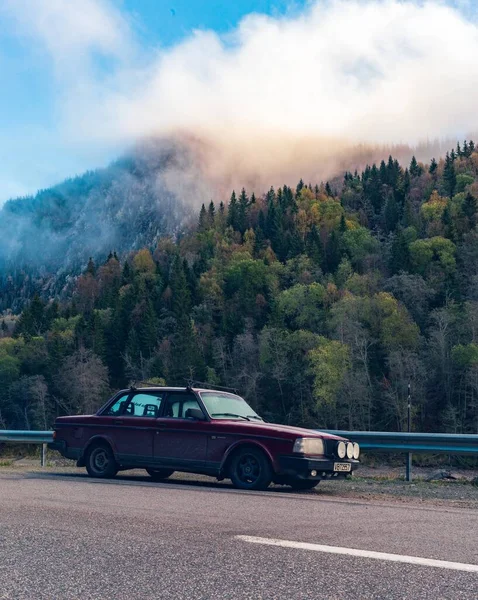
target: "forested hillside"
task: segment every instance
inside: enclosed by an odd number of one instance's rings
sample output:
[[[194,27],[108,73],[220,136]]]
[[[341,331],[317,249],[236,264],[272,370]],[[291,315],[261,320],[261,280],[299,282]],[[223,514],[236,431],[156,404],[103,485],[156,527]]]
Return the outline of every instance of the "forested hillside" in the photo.
[[[0,302],[0,313],[7,308],[19,309],[31,293],[35,282],[45,297],[59,293],[72,275],[88,262],[88,256],[105,257],[113,246],[119,253],[157,243],[160,236],[175,230],[184,217],[186,207],[168,181],[168,175],[180,169],[186,149],[169,143],[145,145],[104,169],[99,169],[68,180],[52,188],[40,191],[33,197],[10,200],[0,210],[0,288],[3,292]],[[11,293],[6,292],[6,275],[10,275]]]
[[[154,378],[181,385],[189,378],[236,387],[266,419],[308,426],[353,429],[401,430],[405,427],[408,382],[413,386],[413,428],[418,431],[478,432],[478,154],[472,142],[464,142],[437,163],[401,165],[392,157],[359,173],[346,172],[343,181],[317,185],[300,181],[295,190],[287,186],[256,196],[237,190],[225,203],[205,203],[197,218],[197,225],[179,237],[161,237],[154,246],[126,253],[116,245],[100,260],[91,260],[82,276],[71,279],[67,296],[45,298],[45,282],[19,317],[6,311],[0,322],[0,428],[49,428],[56,414],[93,411],[114,390],[136,381]],[[19,284],[24,290],[26,274],[17,274],[17,280],[6,277],[2,284],[3,310],[12,306]]]

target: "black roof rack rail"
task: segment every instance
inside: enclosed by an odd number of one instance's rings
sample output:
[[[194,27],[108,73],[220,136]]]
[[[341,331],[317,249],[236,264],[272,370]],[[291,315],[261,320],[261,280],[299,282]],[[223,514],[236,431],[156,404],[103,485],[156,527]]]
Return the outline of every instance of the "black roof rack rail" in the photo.
[[[137,385],[143,385],[153,387],[170,387],[165,385],[159,384],[156,382],[149,381],[145,380],[145,381],[134,382],[132,387],[135,388],[136,388]]]
[[[194,380],[187,380],[187,387],[190,389],[199,386],[208,389],[220,391],[231,392],[237,394],[238,392],[237,388],[234,388],[216,385],[205,382],[198,381]]]

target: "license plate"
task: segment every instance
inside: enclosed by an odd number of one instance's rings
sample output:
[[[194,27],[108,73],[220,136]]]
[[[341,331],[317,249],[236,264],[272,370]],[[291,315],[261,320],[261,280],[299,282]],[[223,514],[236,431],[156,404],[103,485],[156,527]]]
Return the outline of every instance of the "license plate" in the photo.
[[[351,471],[351,464],[349,463],[334,463],[334,471],[337,472],[347,472]]]

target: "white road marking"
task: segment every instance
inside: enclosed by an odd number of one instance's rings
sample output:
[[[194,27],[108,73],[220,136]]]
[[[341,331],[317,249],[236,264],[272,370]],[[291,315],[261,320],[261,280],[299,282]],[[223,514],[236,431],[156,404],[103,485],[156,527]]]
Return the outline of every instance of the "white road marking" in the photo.
[[[440,560],[411,556],[347,548],[310,543],[258,537],[242,535],[237,535],[236,539],[247,542],[257,544],[305,550],[350,556],[405,563],[423,566],[478,573],[478,565]]]

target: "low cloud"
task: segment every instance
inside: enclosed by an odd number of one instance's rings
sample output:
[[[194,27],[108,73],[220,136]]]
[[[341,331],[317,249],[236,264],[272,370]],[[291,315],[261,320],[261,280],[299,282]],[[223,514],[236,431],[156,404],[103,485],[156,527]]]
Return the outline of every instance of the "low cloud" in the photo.
[[[79,3],[62,0],[8,0],[7,4],[19,28],[45,46],[52,58],[59,87],[60,135],[76,144],[94,144],[123,149],[132,144],[158,137],[178,139],[197,155],[193,163],[217,189],[241,184],[253,186],[294,182],[301,176],[315,180],[331,176],[346,164],[348,154],[358,163],[381,148],[414,146],[430,139],[458,139],[478,130],[478,28],[470,12],[466,13],[457,6],[441,2],[403,2],[395,0],[335,0],[311,2],[303,12],[275,18],[254,13],[244,18],[235,30],[221,37],[210,31],[198,31],[174,47],[164,51],[141,49],[135,35],[134,23],[112,3],[99,0],[85,0]]]

